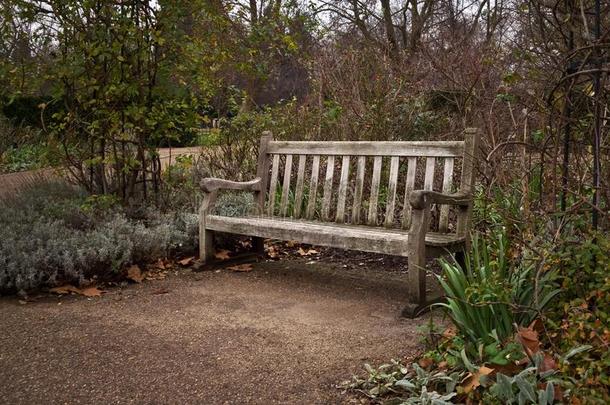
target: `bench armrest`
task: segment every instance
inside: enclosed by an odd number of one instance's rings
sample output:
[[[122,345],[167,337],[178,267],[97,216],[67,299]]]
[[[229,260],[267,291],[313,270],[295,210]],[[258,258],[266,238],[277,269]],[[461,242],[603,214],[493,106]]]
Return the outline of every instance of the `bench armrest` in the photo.
[[[260,177],[258,177],[253,180],[246,182],[238,182],[232,181],[216,178],[207,178],[203,179],[200,183],[201,190],[205,193],[211,193],[222,189],[223,190],[252,191],[250,192],[260,191],[262,181]]]
[[[472,197],[470,194],[462,193],[446,194],[438,192],[425,190],[414,190],[409,197],[409,202],[414,209],[423,209],[434,203],[439,204],[445,204],[454,205],[462,207],[468,207],[472,201]]]

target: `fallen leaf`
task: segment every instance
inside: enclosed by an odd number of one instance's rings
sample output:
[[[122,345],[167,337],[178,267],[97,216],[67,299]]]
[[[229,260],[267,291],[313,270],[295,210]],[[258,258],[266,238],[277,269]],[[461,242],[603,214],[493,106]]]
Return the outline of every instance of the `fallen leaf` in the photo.
[[[25,300],[18,300],[19,304],[24,305],[26,305],[28,302]]]
[[[317,251],[313,249],[308,249],[306,252],[303,248],[299,248],[297,252],[299,255],[304,256],[308,256],[319,253]]]
[[[248,272],[252,270],[253,268],[252,264],[240,264],[242,265],[237,265],[228,267],[225,269],[230,270],[237,272]]]
[[[152,294],[156,295],[165,294],[169,293],[170,291],[167,289],[161,288],[163,289],[159,289],[152,292]]]
[[[442,336],[447,339],[450,339],[456,336],[457,332],[456,328],[454,326],[450,326],[446,328],[443,333]]]
[[[187,266],[193,262],[195,258],[193,256],[182,259],[178,263],[183,266]]]
[[[65,286],[51,288],[49,291],[56,294],[63,295],[73,293],[77,293],[81,290],[71,285],[63,285]]]
[[[137,283],[141,283],[143,281],[144,277],[140,268],[138,265],[133,265],[128,268],[127,273],[127,278]]]
[[[52,288],[48,291],[61,295],[73,293],[89,297],[100,297],[103,292],[96,287],[89,287],[82,289],[80,289],[71,285],[64,285],[64,286]]]
[[[466,394],[474,390],[481,385],[480,380],[482,376],[486,376],[494,372],[494,369],[485,366],[481,366],[474,374],[470,374],[462,385],[463,390]]]
[[[144,278],[147,280],[162,280],[166,278],[168,271],[169,270],[155,271],[150,270],[144,273]]]
[[[544,372],[557,369],[557,363],[554,358],[550,355],[545,353],[543,359],[542,363],[540,366],[540,372]]]
[[[520,327],[517,333],[518,340],[523,346],[526,351],[527,357],[531,357],[540,350],[540,343],[538,337],[538,332],[536,331],[530,326],[529,328]]]
[[[298,243],[299,242],[295,241],[291,240],[292,241],[288,241],[285,243],[286,247],[291,248],[295,247]]]
[[[215,254],[215,258],[218,260],[228,260],[230,257],[229,253],[231,252],[228,250],[223,249],[221,250],[216,252]]]
[[[100,290],[96,287],[90,287],[83,289],[78,292],[80,294],[89,297],[99,297],[102,295],[102,291]]]
[[[166,266],[162,259],[157,259],[159,260],[155,263],[155,267],[159,269],[163,270],[167,267]]]
[[[267,252],[266,252],[269,257],[273,259],[277,258],[279,255],[279,253],[277,247],[273,245],[270,245],[267,250]]]
[[[421,367],[425,369],[429,368],[434,362],[434,360],[428,357],[423,357],[419,359],[418,364]]]

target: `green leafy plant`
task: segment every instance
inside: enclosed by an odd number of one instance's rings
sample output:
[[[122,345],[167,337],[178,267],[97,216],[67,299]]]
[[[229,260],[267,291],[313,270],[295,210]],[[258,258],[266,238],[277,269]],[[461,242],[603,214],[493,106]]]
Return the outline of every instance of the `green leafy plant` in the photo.
[[[543,360],[541,355],[534,356],[534,365],[526,368],[514,376],[508,376],[498,372],[496,379],[496,383],[490,387],[490,394],[505,404],[532,404],[545,405],[555,403],[555,383],[549,378],[557,372],[554,370],[540,372],[540,365]]]
[[[368,364],[364,364],[368,375],[365,379],[354,377],[353,381],[345,384],[348,388],[355,389],[371,398],[379,398],[390,395],[394,397],[386,404],[447,404],[456,395],[455,390],[457,384],[463,377],[465,373],[453,372],[448,374],[443,371],[427,371],[416,363],[412,364],[410,368],[393,359],[391,363],[382,365],[375,369]]]
[[[467,254],[464,267],[456,261],[441,260],[443,275],[438,279],[447,297],[447,303],[437,304],[445,309],[463,337],[471,344],[475,346],[482,344],[487,348],[491,344],[506,341],[514,332],[514,324],[527,326],[560,291],[553,287],[552,279],[553,275],[549,272],[543,273],[537,284],[535,278],[537,274],[533,261],[522,260],[513,264],[507,254],[508,246],[505,234],[501,232],[488,244],[477,235],[473,237],[471,251]]]

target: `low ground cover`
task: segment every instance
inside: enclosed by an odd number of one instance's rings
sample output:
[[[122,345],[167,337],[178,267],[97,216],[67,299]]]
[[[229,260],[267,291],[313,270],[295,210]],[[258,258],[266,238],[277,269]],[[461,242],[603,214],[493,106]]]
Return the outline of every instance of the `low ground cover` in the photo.
[[[116,198],[109,196],[89,196],[79,188],[60,182],[51,182],[37,185],[8,200],[0,201],[0,291],[5,293],[49,287],[64,283],[83,284],[94,278],[102,280],[116,278],[127,265],[147,262],[178,253],[193,253],[196,246],[197,215],[186,213],[162,213],[146,208],[130,209],[118,204]]]

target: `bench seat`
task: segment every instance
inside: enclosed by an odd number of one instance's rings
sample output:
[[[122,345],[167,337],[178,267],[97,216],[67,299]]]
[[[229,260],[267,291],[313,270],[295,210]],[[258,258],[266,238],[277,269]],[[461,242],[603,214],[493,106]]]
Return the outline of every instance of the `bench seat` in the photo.
[[[259,216],[241,217],[230,217],[214,215],[207,215],[206,220],[206,229],[214,231],[232,233],[279,240],[293,240],[305,243],[340,248],[402,256],[408,256],[408,232],[397,229],[348,224],[343,224],[293,219],[282,217],[263,217]],[[426,245],[438,248],[445,248],[450,251],[462,246],[466,239],[455,234],[428,232],[425,238]]]

